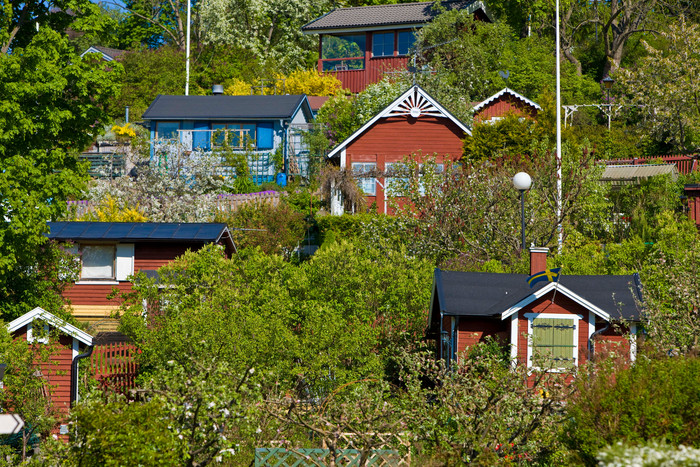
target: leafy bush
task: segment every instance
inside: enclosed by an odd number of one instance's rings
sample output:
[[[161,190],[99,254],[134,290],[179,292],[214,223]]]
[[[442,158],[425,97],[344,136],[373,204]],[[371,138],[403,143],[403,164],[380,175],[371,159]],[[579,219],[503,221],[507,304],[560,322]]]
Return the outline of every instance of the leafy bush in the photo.
[[[159,465],[170,466],[181,465],[185,454],[184,444],[171,427],[170,410],[159,400],[155,399],[147,402],[133,403],[120,399],[105,402],[101,396],[95,396],[75,406],[71,411],[71,426],[73,431],[70,441],[67,445],[57,444],[44,445],[44,461],[51,465],[112,466],[127,465]]]
[[[593,464],[598,450],[619,441],[636,443],[653,440],[664,440],[673,445],[682,444],[700,448],[700,427],[697,422],[697,414],[700,407],[700,357],[686,357],[651,359],[644,357],[639,359],[633,367],[623,368],[605,364],[589,374],[582,373],[577,380],[578,393],[569,401],[568,410],[570,420],[566,436],[566,443],[579,453],[583,461]]]

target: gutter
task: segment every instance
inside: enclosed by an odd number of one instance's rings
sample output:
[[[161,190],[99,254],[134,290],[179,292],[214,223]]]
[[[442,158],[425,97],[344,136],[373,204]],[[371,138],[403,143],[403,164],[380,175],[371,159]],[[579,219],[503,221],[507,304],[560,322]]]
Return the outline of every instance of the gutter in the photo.
[[[89,345],[85,353],[77,355],[73,360],[71,364],[71,376],[70,399],[70,406],[73,407],[78,398],[78,368],[79,360],[90,357],[92,354],[94,347],[93,345]]]
[[[610,328],[611,325],[609,321],[606,326],[601,329],[596,331],[590,336],[588,344],[589,350],[588,348],[589,352],[588,359],[589,357],[589,362],[592,361],[594,354],[594,347],[593,345],[594,339],[597,335],[601,334]]]

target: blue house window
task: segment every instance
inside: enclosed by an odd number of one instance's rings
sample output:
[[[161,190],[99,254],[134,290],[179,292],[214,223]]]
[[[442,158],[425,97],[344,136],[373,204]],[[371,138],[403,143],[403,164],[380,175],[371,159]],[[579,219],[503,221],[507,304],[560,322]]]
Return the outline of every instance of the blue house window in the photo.
[[[157,122],[156,129],[156,139],[178,139],[178,131],[180,127],[179,122]]]
[[[374,33],[373,36],[372,52],[374,57],[385,56],[393,56],[394,52],[394,32],[389,32],[387,33]]]
[[[398,34],[398,55],[407,55],[415,42],[415,35],[413,31],[399,31]]]
[[[256,124],[227,123],[216,123],[212,125],[212,146],[221,146],[226,141],[233,148],[241,149],[246,148],[248,143],[255,142],[256,138]]]

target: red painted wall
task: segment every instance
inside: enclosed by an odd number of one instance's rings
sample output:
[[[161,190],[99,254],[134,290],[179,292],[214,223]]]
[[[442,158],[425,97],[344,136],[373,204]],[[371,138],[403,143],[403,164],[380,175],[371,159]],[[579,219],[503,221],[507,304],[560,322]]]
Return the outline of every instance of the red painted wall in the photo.
[[[500,97],[480,110],[474,117],[475,122],[487,121],[495,117],[502,117],[511,112],[515,113],[515,114],[535,119],[537,115],[537,110],[531,106],[509,94],[505,94]]]
[[[462,139],[466,136],[462,129],[449,119],[438,117],[422,117],[417,118],[397,116],[379,120],[351,143],[346,147],[346,166],[349,170],[354,162],[376,162],[378,170],[385,170],[385,162],[402,162],[407,156],[417,154],[419,162],[436,153],[436,163],[443,163],[447,160],[457,161],[462,155]],[[377,183],[376,190],[376,196],[366,196],[368,206],[375,202],[380,213],[384,213],[384,189]],[[380,183],[385,186],[385,179],[379,178]]]
[[[134,268],[135,272],[143,270],[155,270],[185,253],[188,249],[197,250],[203,246],[199,244],[175,244],[137,243],[134,247]],[[131,288],[131,282],[121,281],[117,284],[108,282],[104,284],[73,284],[68,286],[63,295],[74,305],[119,305],[118,301],[106,299],[115,287],[121,292],[128,292]]]
[[[470,347],[478,343],[483,341],[490,336],[505,344],[509,342],[509,332],[510,320],[501,321],[500,319],[489,319],[474,317],[459,317],[458,329],[457,354],[460,355]]]
[[[50,345],[55,346],[53,355],[49,364],[44,363],[40,365],[41,373],[46,381],[46,385],[51,403],[60,412],[58,425],[66,423],[69,415],[70,407],[70,399],[72,352],[72,344],[73,340],[72,336],[60,335],[58,342],[53,341]],[[27,330],[26,326],[13,333],[15,338],[26,342],[26,336]],[[58,434],[58,426],[51,432]],[[85,347],[81,345],[81,353]],[[11,389],[7,385],[6,389]]]

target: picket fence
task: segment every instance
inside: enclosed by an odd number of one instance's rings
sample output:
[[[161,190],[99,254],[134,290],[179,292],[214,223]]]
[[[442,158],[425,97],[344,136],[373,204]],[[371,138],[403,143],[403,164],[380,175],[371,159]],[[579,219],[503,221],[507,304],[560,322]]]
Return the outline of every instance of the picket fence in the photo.
[[[109,390],[123,394],[134,388],[138,369],[137,356],[140,351],[132,344],[124,343],[106,343],[108,344],[99,345],[94,348],[90,361],[91,371],[98,383],[102,389]]]

